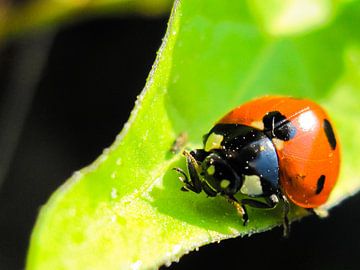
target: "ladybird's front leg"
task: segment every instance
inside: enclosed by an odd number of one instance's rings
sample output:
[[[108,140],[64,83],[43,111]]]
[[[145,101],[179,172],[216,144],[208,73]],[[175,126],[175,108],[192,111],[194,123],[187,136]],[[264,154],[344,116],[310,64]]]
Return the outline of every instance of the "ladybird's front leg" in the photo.
[[[200,193],[202,190],[202,184],[199,175],[199,173],[201,170],[200,164],[203,159],[202,156],[204,155],[203,150],[196,150],[189,152],[185,150],[183,154],[186,158],[188,172],[189,174],[189,178],[186,174],[182,169],[178,168],[173,168],[173,171],[174,170],[181,174],[180,180],[186,185],[181,188],[182,191],[188,191],[190,190],[196,193]]]
[[[199,175],[200,170],[201,172],[200,166],[198,162],[200,162],[191,154],[195,151],[191,151],[190,154],[188,151],[184,151],[183,154],[186,158],[186,161],[190,179],[190,183],[193,188],[193,191],[197,193],[200,193],[202,189],[201,181]]]
[[[172,169],[182,175],[180,176],[179,177],[180,181],[184,183],[185,185],[182,187],[181,188],[182,191],[192,191],[196,193],[197,193],[201,192],[197,190],[189,179],[185,172],[180,168],[177,167]]]

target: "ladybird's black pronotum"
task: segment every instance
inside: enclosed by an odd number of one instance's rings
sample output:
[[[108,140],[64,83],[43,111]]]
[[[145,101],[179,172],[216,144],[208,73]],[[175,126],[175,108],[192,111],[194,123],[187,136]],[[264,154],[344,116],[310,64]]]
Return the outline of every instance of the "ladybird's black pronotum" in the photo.
[[[274,208],[279,202],[283,200],[284,223],[284,234],[288,234],[289,226],[288,219],[289,201],[301,207],[311,210],[325,203],[336,182],[339,172],[340,156],[338,139],[328,116],[320,106],[312,101],[287,97],[269,96],[254,100],[234,109],[222,118],[203,138],[203,148],[183,152],[186,157],[189,178],[181,169],[175,169],[183,175],[182,180],[184,184],[181,190],[199,193],[203,191],[209,196],[223,195],[234,205],[246,224],[248,220],[247,207],[264,208]],[[241,199],[234,197],[238,193],[242,194]]]

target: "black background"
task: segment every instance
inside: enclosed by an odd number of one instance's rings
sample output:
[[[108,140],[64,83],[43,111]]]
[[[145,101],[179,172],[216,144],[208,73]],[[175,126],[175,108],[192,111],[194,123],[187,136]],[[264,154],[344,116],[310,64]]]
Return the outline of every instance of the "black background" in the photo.
[[[167,18],[147,19],[134,17],[128,18],[111,18],[107,17],[84,21],[63,27],[55,36],[43,71],[24,124],[18,144],[3,185],[0,191],[0,269],[20,269],[24,267],[26,251],[29,241],[30,234],[40,206],[45,203],[53,191],[76,170],[90,163],[108,146],[112,143],[126,121],[138,95],[143,87],[166,29]],[[172,269],[216,268],[253,269],[285,268],[290,269],[360,269],[359,261],[360,249],[359,227],[360,217],[359,210],[360,196],[355,196],[333,209],[329,218],[321,220],[315,217],[309,217],[293,224],[290,239],[283,239],[281,228],[249,237],[226,240],[219,244],[209,245],[182,258],[180,263],[171,264]],[[6,102],[6,93],[11,90],[9,82],[19,55],[25,44],[44,38],[44,33],[33,34],[13,40],[4,47],[0,56],[0,107]]]

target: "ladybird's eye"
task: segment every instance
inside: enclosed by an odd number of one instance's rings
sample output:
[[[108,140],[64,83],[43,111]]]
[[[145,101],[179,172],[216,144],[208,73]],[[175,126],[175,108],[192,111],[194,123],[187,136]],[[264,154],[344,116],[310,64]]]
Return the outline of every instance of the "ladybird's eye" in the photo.
[[[224,138],[224,136],[220,134],[218,134],[214,132],[213,132],[209,134],[208,134],[206,138],[204,140],[204,149],[207,153],[208,152],[215,149],[219,149],[222,147],[221,143],[223,142]]]

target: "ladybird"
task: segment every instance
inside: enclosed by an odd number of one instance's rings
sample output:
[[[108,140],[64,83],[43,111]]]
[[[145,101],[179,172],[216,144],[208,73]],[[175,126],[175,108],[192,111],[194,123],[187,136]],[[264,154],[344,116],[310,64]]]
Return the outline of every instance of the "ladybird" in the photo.
[[[249,219],[247,211],[248,207],[267,209],[275,208],[281,201],[283,209],[283,224],[285,237],[289,232],[289,224],[288,215],[290,202],[310,211],[326,202],[338,178],[340,161],[339,142],[328,115],[318,104],[306,99],[278,96],[266,96],[246,103],[232,110],[216,123],[208,133],[203,136],[203,148],[183,152],[186,158],[188,174],[179,168],[175,168],[182,176],[183,185],[182,190],[198,193],[203,191],[209,196],[223,196],[235,207],[242,218],[245,226]],[[241,199],[235,198],[236,194],[241,194]]]

